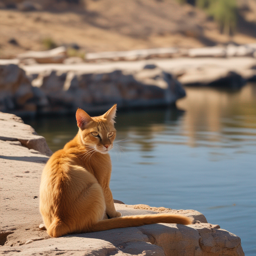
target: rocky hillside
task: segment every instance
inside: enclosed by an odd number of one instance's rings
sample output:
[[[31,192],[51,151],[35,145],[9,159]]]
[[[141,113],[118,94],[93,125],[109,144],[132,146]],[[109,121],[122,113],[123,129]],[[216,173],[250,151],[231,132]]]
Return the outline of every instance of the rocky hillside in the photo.
[[[13,0],[5,0],[0,2],[0,58],[9,58],[27,50],[42,50],[60,45],[71,45],[77,51],[71,54],[82,54],[86,52],[111,51],[175,46],[184,47],[198,47],[206,45],[215,45],[219,43],[226,43],[231,39],[227,36],[220,34],[218,24],[207,17],[206,12],[188,4],[179,4],[177,0],[131,0],[127,1],[111,0],[64,0],[60,1],[38,0],[33,1]],[[233,39],[236,43],[255,43],[254,37],[256,33],[254,27],[256,5],[254,0],[243,1],[239,0],[238,30]]]

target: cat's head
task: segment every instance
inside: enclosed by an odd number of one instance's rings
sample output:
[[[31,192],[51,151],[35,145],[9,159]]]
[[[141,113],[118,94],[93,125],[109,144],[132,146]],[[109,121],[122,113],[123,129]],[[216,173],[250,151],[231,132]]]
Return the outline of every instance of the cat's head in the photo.
[[[113,143],[115,139],[116,135],[116,131],[114,125],[114,119],[116,115],[116,104],[106,112],[106,113],[100,116],[92,117],[87,114],[84,110],[80,109],[77,110],[76,115],[77,124],[79,128],[79,134],[82,144],[88,147],[93,149],[98,152],[105,154],[109,152],[113,147]]]

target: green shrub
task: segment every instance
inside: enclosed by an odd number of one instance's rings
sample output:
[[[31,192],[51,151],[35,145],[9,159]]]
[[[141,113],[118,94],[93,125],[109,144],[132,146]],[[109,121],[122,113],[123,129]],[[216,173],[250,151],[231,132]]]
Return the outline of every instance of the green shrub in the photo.
[[[85,58],[85,51],[81,50],[77,50],[73,48],[68,48],[67,51],[67,56],[70,57],[79,57],[83,59]]]
[[[42,40],[42,43],[47,50],[49,50],[57,47],[58,45],[56,44],[52,38],[46,38]]]

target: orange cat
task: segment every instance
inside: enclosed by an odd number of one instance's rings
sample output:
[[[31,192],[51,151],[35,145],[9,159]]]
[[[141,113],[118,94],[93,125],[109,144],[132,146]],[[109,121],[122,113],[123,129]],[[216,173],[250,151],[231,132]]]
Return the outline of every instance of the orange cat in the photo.
[[[75,138],[66,144],[64,148],[54,153],[46,164],[42,174],[40,189],[40,211],[49,235],[53,237],[58,237],[69,233],[88,232],[107,230],[117,228],[140,226],[145,224],[162,223],[170,223],[191,224],[191,219],[181,215],[161,214],[119,217],[122,215],[115,208],[111,191],[109,187],[111,172],[111,160],[108,152],[112,149],[114,140],[116,136],[116,131],[114,127],[114,120],[116,112],[116,104],[103,115],[96,117],[90,117],[83,109],[78,109],[76,113],[76,119],[79,130]]]

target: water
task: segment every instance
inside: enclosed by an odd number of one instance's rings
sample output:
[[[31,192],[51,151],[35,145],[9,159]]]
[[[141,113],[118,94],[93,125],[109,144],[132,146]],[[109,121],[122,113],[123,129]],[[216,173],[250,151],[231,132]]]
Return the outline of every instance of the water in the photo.
[[[209,222],[220,226],[241,237],[244,251],[247,256],[256,255],[256,139],[256,85],[251,84],[236,92],[222,91],[206,88],[187,88],[187,98],[178,102],[177,108],[123,112],[118,113],[116,126],[118,133],[117,140],[127,139],[127,141],[115,145],[115,149],[111,153],[113,168],[111,186],[114,198],[121,200],[128,204],[146,204],[158,207],[162,206],[175,209],[195,209],[203,213]],[[26,122],[33,126],[39,134],[45,136],[49,147],[54,151],[60,148],[77,133],[76,121],[73,116],[66,117],[42,118],[34,120],[26,120]]]

